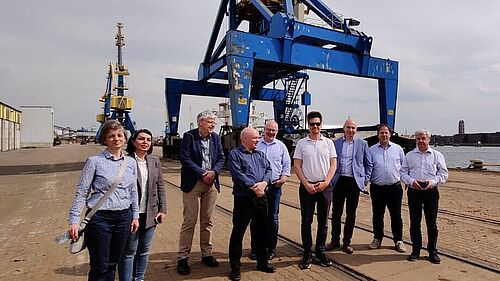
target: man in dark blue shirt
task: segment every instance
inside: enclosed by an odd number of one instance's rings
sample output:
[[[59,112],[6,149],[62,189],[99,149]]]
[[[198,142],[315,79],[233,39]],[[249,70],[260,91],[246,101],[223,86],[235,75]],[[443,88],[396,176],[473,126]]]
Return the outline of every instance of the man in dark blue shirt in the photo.
[[[229,250],[229,257],[231,269],[230,280],[240,280],[241,276],[240,272],[242,251],[242,241],[248,225],[252,219],[255,225],[252,240],[256,241],[257,269],[264,272],[271,273],[275,272],[275,267],[271,266],[267,260],[266,243],[267,201],[265,194],[267,186],[271,183],[272,177],[272,170],[269,162],[263,152],[256,150],[259,137],[257,130],[251,127],[246,127],[241,133],[241,146],[231,151],[229,155],[228,166],[230,172],[232,176],[233,184],[234,207],[233,208],[233,227],[230,239]]]

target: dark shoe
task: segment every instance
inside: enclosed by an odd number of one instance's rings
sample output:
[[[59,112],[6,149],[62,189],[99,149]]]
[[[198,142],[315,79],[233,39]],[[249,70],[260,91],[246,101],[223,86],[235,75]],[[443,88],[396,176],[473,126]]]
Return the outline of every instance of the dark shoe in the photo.
[[[354,249],[349,245],[345,245],[342,247],[342,251],[348,254],[352,254],[354,251]]]
[[[326,245],[325,246],[325,251],[329,251],[333,250],[337,248],[340,248],[340,242],[336,242],[332,241]]]
[[[273,260],[276,256],[276,255],[275,251],[273,251],[269,253],[267,259],[269,260]]]
[[[311,254],[304,254],[302,259],[299,265],[299,268],[302,269],[302,270],[311,268],[311,264],[312,258]]]
[[[257,260],[257,258],[256,251],[253,249],[251,249],[249,256],[248,256],[250,260]]]
[[[317,253],[314,258],[315,262],[322,266],[323,267],[329,267],[333,265],[333,264],[332,260],[327,257],[324,253]]]
[[[182,275],[186,275],[190,274],[190,268],[188,264],[188,258],[182,258],[184,259],[179,259],[177,265],[177,270],[178,274]]]
[[[274,273],[276,270],[276,268],[268,263],[265,264],[257,265],[257,270],[268,273]]]
[[[441,261],[438,255],[436,254],[438,253],[430,253],[429,256],[429,261],[434,264],[440,264]]]
[[[209,267],[217,267],[219,266],[219,262],[212,256],[205,256],[207,257],[202,257],[202,263],[203,263]]]
[[[408,261],[415,261],[419,259],[420,255],[418,252],[412,252],[408,258]]]
[[[232,269],[230,273],[230,280],[237,281],[241,280],[241,276],[240,269]]]

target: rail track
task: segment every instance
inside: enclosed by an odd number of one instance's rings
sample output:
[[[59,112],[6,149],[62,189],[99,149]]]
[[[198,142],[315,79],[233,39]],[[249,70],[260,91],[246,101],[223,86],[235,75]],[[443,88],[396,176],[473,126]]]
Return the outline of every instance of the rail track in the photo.
[[[447,210],[441,208],[437,210],[439,214],[443,214],[449,216],[455,217],[459,219],[466,219],[472,221],[482,222],[493,225],[494,226],[500,226],[500,220],[498,219],[484,217],[471,215],[453,211]],[[287,181],[296,184],[298,187],[299,183],[299,182],[292,179],[292,180]],[[407,203],[403,202],[402,204],[406,209],[407,211],[408,207]],[[360,197],[360,200],[364,200],[368,201],[369,199],[365,197]],[[471,189],[463,188],[469,191],[477,191]]]
[[[500,274],[500,269],[498,265],[492,264],[485,260],[478,257],[469,256],[451,251],[447,249],[444,251],[440,251],[440,254],[449,258],[484,269]],[[500,226],[500,220],[470,215],[457,212],[440,209],[437,211],[443,215],[450,217],[457,221],[463,223],[464,219],[473,222],[478,222],[489,225],[493,227],[497,227]],[[287,207],[300,211],[300,207],[298,203],[287,200],[282,197],[280,204]],[[280,236],[281,240],[294,247],[301,250],[301,244],[286,237]],[[371,233],[373,232],[371,226],[356,222],[356,227],[357,229]],[[298,185],[298,181],[289,178],[289,183]],[[221,186],[228,188],[232,188],[232,186],[221,182]],[[413,244],[408,240],[404,240],[405,244],[409,245]],[[385,234],[384,237],[392,240],[392,236]],[[177,168],[167,167],[173,171],[179,169]],[[403,203],[403,207],[407,208],[407,204]],[[225,176],[230,176],[229,173],[224,173]],[[339,267],[346,267],[343,265],[337,265]],[[366,200],[365,203],[369,201],[367,198],[362,200]],[[177,186],[173,183],[169,182],[167,183]],[[219,210],[224,207],[218,206]],[[230,210],[225,209],[226,212],[230,212]],[[474,191],[466,188],[464,188],[469,191]],[[359,279],[362,280],[371,280],[369,279]],[[171,162],[178,164],[178,162]],[[350,270],[349,268],[344,270]],[[362,278],[368,277],[366,276]]]
[[[453,253],[450,251],[439,251],[440,254],[449,258],[453,259],[484,269],[500,274],[500,268],[497,267],[479,258],[475,257],[473,258],[480,261],[471,260],[470,257],[464,257],[457,253]],[[300,211],[300,206],[296,203],[287,200],[282,198],[280,202],[280,205],[286,206],[294,209]],[[371,226],[366,225],[356,222],[355,228],[366,232],[373,233],[373,230]],[[233,188],[229,185],[221,183],[220,185],[230,189]],[[403,240],[405,244],[412,245],[411,241],[407,240]],[[393,239],[391,235],[384,234],[384,237],[391,239]],[[474,216],[470,216],[474,218],[467,218],[475,220]],[[297,245],[300,245],[296,241]],[[424,246],[423,249],[427,249]],[[458,215],[456,214],[450,214],[453,215]],[[488,223],[492,223],[487,221],[486,221]],[[494,223],[497,225],[499,223]]]
[[[339,271],[343,274],[354,280],[367,281],[374,281],[376,280],[358,271],[344,265],[336,261],[332,260],[333,264],[331,268]],[[284,243],[302,252],[303,250],[301,244],[283,235],[278,234],[278,239]],[[216,203],[216,209],[226,216],[232,216],[232,211]],[[170,181],[164,180],[164,182],[174,187],[178,187],[180,186]],[[222,186],[228,187],[226,184]]]

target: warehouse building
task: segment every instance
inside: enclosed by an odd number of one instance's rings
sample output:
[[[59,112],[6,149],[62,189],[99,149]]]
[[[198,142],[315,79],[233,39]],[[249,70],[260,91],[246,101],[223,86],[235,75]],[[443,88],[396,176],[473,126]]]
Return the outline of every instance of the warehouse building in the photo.
[[[6,104],[0,102],[0,151],[7,151],[21,148],[20,141],[20,131],[21,113],[22,112]]]

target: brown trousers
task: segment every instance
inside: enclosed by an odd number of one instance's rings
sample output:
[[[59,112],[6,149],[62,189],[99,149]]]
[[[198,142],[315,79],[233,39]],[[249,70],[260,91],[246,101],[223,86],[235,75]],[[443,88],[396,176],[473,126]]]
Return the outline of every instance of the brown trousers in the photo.
[[[203,181],[199,180],[191,191],[187,193],[183,191],[183,223],[181,227],[179,243],[178,259],[188,258],[191,251],[194,233],[199,211],[200,221],[200,245],[202,257],[211,256],[212,254],[212,235],[213,227],[212,216],[218,194],[217,190],[214,185],[206,185]]]

